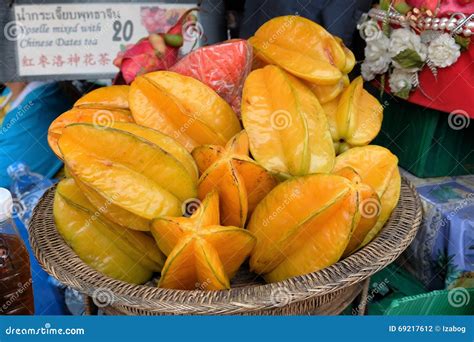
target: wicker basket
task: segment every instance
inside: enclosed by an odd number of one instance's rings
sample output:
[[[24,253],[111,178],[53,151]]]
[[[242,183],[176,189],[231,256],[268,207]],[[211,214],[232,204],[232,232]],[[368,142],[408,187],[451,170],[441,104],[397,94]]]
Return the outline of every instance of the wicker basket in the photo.
[[[30,242],[36,256],[46,271],[63,283],[76,289],[80,292],[95,298],[94,302],[99,303],[107,314],[148,315],[189,315],[196,314],[225,315],[229,314],[252,315],[264,315],[339,314],[361,292],[365,279],[394,261],[412,241],[420,225],[422,217],[421,203],[415,189],[407,180],[403,179],[400,200],[390,219],[379,234],[373,241],[356,253],[333,265],[320,271],[271,284],[265,284],[256,276],[243,269],[234,280],[230,291],[191,291],[164,289],[143,285],[135,285],[112,279],[94,270],[84,263],[65,242],[56,230],[52,213],[54,193],[54,188],[48,190],[35,208],[30,226]]]

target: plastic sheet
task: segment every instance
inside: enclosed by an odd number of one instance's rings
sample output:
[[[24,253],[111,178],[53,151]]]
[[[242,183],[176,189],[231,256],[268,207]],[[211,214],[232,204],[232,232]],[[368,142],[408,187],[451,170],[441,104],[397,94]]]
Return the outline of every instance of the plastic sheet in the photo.
[[[246,40],[237,39],[226,41],[222,43],[199,48],[184,57],[169,70],[197,79],[210,87],[232,106],[233,110],[240,116],[241,95],[244,81],[251,69],[252,61],[252,48]]]
[[[422,225],[415,239],[405,252],[404,256],[410,266],[411,270],[429,290],[460,287],[474,287],[474,176],[448,177],[423,179],[417,178],[405,171],[401,173],[416,185],[422,201],[424,212]]]

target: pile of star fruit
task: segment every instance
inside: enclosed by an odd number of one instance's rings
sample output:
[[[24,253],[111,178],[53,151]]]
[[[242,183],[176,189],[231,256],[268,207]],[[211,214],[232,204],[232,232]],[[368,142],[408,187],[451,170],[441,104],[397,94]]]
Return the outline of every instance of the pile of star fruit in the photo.
[[[57,118],[50,127],[48,138],[51,149],[64,161],[67,176],[57,187],[54,203],[54,218],[58,231],[82,260],[95,269],[110,277],[137,284],[145,283],[159,273],[158,287],[180,289],[218,290],[230,288],[232,278],[248,258],[251,271],[262,276],[269,283],[320,270],[333,264],[368,244],[383,227],[397,204],[400,193],[400,177],[395,156],[385,148],[369,144],[380,131],[383,109],[379,102],[365,90],[360,77],[350,82],[347,75],[355,65],[354,55],[340,40],[315,23],[298,16],[284,16],[267,21],[249,40],[233,40],[200,48],[190,53],[169,69],[138,75],[130,85],[110,86],[90,92],[75,103],[74,107]]]

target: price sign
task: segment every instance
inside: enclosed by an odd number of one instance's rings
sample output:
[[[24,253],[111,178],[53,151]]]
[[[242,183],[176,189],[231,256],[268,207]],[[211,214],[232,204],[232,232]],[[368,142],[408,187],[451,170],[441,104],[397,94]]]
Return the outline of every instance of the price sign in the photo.
[[[76,75],[114,75],[118,70],[113,64],[113,60],[119,51],[123,50],[130,44],[136,43],[140,39],[153,32],[166,32],[186,10],[196,6],[195,3],[180,4],[176,3],[118,3],[74,4],[15,5],[14,9],[14,21],[7,23],[4,30],[7,39],[15,40],[17,51],[17,67],[19,76]],[[183,49],[189,49],[199,37],[200,33],[193,27],[191,35],[185,35],[185,44]]]

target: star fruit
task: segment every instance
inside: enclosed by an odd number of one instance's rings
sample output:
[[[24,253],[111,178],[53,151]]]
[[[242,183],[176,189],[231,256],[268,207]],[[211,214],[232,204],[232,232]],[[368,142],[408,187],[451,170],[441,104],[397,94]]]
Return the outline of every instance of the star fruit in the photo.
[[[341,258],[348,244],[353,231],[359,222],[358,206],[359,202],[357,189],[351,181],[341,176],[330,174],[313,174],[307,176],[291,178],[275,187],[257,206],[250,220],[247,228],[257,239],[257,243],[251,255],[250,262],[251,270],[262,275],[269,282],[276,282],[292,277],[317,271],[333,264]]]
[[[298,16],[280,16],[272,19],[263,24],[249,40],[257,57],[266,63],[277,65],[295,76],[314,84],[323,85],[333,85],[339,82],[342,76],[350,72],[355,64],[354,55],[342,44],[341,40],[333,36],[319,25],[305,18]]]
[[[360,175],[351,167],[344,167],[334,173],[348,179],[353,183],[357,190],[359,199],[359,204],[358,209],[360,217],[360,221],[353,231],[351,238],[343,256],[349,255],[359,248],[367,235],[376,224],[379,218],[381,210],[381,204],[378,195],[372,187],[362,182]]]
[[[250,150],[255,160],[268,170],[272,172],[284,175],[299,176],[314,173],[330,172],[334,164],[335,154],[330,132],[325,114],[315,95],[298,79],[276,66],[269,65],[261,69],[254,70],[248,77],[244,85],[242,107],[242,118],[244,127],[248,134],[250,143]]]
[[[363,88],[363,79],[359,76],[345,89],[339,97],[322,105],[326,114],[335,148],[337,154],[341,153],[355,146],[363,146],[369,144],[378,134],[381,128],[383,116],[383,108],[379,101]]]
[[[131,85],[129,100],[131,112],[136,123],[162,132],[177,140],[189,151],[200,145],[210,144],[224,146],[230,138],[241,130],[240,123],[236,115],[228,103],[209,87],[196,79],[173,72],[167,71],[158,71],[138,76]]]
[[[77,123],[92,123],[96,125],[109,126],[115,122],[133,122],[133,118],[128,108],[128,98],[129,86],[110,86],[96,89],[85,95],[77,101],[72,109],[65,112],[56,118],[51,124],[48,130],[48,141],[49,145],[55,154],[61,159],[63,159],[58,147],[58,141],[65,127],[70,124]]]
[[[372,187],[377,194],[380,200],[380,212],[376,223],[365,237],[359,247],[364,246],[372,240],[382,228],[390,216],[397,204],[400,196],[401,180],[398,165],[398,158],[387,149],[383,147],[375,145],[370,145],[366,146],[353,148],[343,153],[336,158],[336,163],[334,168],[334,172],[338,172],[345,167],[350,167],[354,169],[360,177],[362,182]],[[370,212],[370,207],[366,207],[365,210]]]
[[[182,205],[184,201],[197,196],[197,168],[190,154],[172,138],[154,130],[131,123],[115,123],[111,128],[82,123],[66,126],[59,141],[59,147],[69,172],[90,201],[102,214],[115,223],[131,229],[147,231],[151,220],[160,215],[182,215]]]
[[[72,178],[61,180],[57,187],[54,200],[53,213],[56,227],[63,238],[86,264],[112,278],[136,284],[141,284],[149,280],[153,273],[161,270],[166,257],[161,253],[152,237],[144,233],[124,228],[113,223],[106,218],[89,202]]]
[[[152,220],[151,231],[160,249],[167,257],[161,273],[161,277],[158,286],[165,288],[193,290],[191,289],[213,290],[230,289],[230,280],[253,249],[256,241],[254,236],[247,230],[232,226],[221,226],[219,218],[219,197],[217,192],[210,192],[191,217],[162,217]]]
[[[249,157],[249,144],[247,132],[243,131],[232,138],[225,147],[212,145],[200,146],[193,150],[192,154],[197,164],[201,174],[198,184],[198,197],[203,200],[207,194],[214,190],[219,193],[221,222],[225,225],[244,227],[247,219],[256,206],[277,183],[272,174]]]

